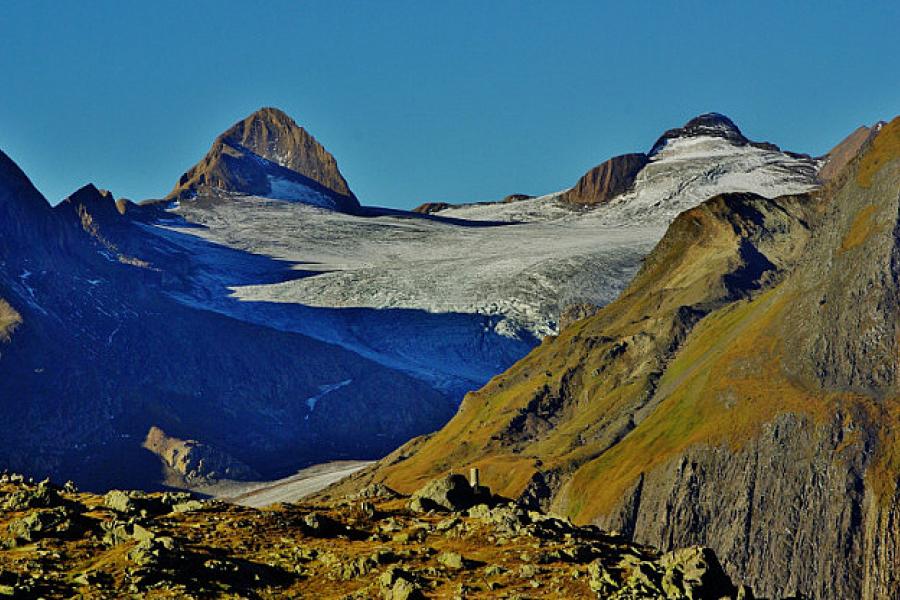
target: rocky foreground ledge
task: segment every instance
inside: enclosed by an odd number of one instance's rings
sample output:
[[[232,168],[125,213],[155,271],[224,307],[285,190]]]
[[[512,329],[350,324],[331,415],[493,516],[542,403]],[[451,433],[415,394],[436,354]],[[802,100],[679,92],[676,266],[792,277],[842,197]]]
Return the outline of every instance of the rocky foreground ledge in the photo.
[[[70,484],[60,487],[47,482],[33,483],[18,475],[0,475],[0,598],[73,597],[209,598],[346,598],[398,600],[421,598],[670,598],[687,599],[754,598],[750,589],[732,583],[709,548],[691,547],[663,554],[592,527],[576,527],[567,521],[516,506],[455,474],[432,482],[409,498],[377,484],[352,497],[312,504],[278,505],[262,510],[196,499],[185,493],[110,492],[104,496],[79,492]]]

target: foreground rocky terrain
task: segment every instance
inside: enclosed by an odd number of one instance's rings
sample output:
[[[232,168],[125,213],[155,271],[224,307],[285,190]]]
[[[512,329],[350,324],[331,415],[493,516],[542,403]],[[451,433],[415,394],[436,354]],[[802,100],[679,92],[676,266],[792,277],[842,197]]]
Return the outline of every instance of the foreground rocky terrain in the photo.
[[[353,497],[308,504],[278,505],[262,510],[192,499],[186,494],[112,491],[103,496],[78,492],[73,486],[57,487],[47,482],[31,483],[18,475],[0,475],[0,597],[167,598],[327,598],[403,600],[427,598],[483,598],[752,599],[752,591],[729,580],[712,550],[695,546],[662,553],[593,527],[576,527],[567,521],[509,503],[458,475],[431,482],[410,499],[382,486],[369,487]]]
[[[408,493],[439,474],[476,465],[498,493],[566,515],[578,523],[591,523],[622,531],[629,539],[669,549],[692,544],[710,545],[719,555],[727,571],[766,595],[785,595],[799,589],[815,598],[896,598],[898,586],[898,432],[900,308],[900,118],[849,137],[832,156],[831,178],[821,190],[772,198],[751,194],[722,194],[678,215],[623,294],[614,302],[575,321],[479,391],[468,395],[453,420],[438,433],[419,438],[342,485],[343,490],[379,482]]]

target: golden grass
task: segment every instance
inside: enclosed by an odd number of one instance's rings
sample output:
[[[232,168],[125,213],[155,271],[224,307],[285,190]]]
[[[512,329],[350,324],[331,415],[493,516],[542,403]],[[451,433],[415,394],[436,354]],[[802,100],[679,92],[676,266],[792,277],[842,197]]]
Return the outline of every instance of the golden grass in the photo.
[[[787,302],[775,289],[751,301],[734,304],[702,321],[660,382],[659,394],[664,398],[655,411],[618,444],[577,471],[570,484],[569,497],[582,499],[573,509],[575,521],[589,522],[597,516],[612,511],[641,474],[664,464],[694,445],[727,445],[734,450],[758,434],[762,426],[778,414],[789,412],[809,415],[814,420],[831,413],[821,409],[836,399],[790,380],[782,371],[781,364],[784,354],[778,332],[778,316]]]
[[[877,225],[873,216],[876,210],[875,206],[870,204],[860,210],[854,219],[840,246],[840,251],[845,252],[861,245],[875,232]]]
[[[9,342],[12,333],[22,322],[21,316],[4,300],[0,299],[0,342]]]
[[[884,126],[872,142],[871,146],[861,159],[857,174],[857,183],[864,188],[869,188],[872,184],[874,175],[884,166],[894,160],[900,158],[900,117],[895,117],[891,122]]]
[[[410,491],[453,468],[482,467],[483,482],[508,497],[521,493],[535,470],[559,469],[565,472],[578,467],[602,453],[626,423],[621,416],[630,413],[650,387],[649,377],[664,368],[663,357],[670,342],[677,309],[714,300],[725,294],[721,276],[733,269],[738,259],[738,240],[730,223],[721,216],[730,210],[720,201],[694,208],[677,219],[624,294],[593,317],[568,326],[554,341],[546,341],[507,372],[493,379],[483,390],[470,394],[452,421],[426,442],[412,458],[381,469],[385,483],[401,491]],[[567,395],[563,409],[553,409],[554,422],[545,424],[538,419],[537,427],[552,427],[552,431],[539,431],[532,437],[515,434],[508,440],[504,430],[546,385],[550,396],[558,393],[564,376],[571,377],[569,388],[575,393]],[[610,359],[611,348],[621,343],[627,347],[625,354]],[[695,358],[689,358],[669,367],[676,374]]]

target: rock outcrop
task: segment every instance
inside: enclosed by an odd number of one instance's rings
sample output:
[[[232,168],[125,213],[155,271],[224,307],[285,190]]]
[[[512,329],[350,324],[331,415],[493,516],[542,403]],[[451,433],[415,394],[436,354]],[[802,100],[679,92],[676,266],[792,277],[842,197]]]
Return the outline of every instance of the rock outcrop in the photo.
[[[487,206],[499,204],[507,204],[535,198],[533,196],[517,193],[508,195],[499,201],[489,201],[469,203],[460,203],[456,204],[444,202],[426,202],[416,207],[411,211],[422,214],[431,214],[453,208],[459,208],[479,206]]]
[[[250,467],[216,448],[194,440],[184,440],[167,435],[162,429],[154,426],[149,431],[144,442],[144,448],[158,456],[165,466],[190,485],[215,481],[220,479],[247,480],[259,477]]]
[[[560,201],[571,204],[582,205],[594,205],[604,203],[627,191],[633,186],[636,176],[649,160],[646,154],[640,153],[634,153],[614,157],[595,167],[582,176],[574,187],[560,195]]]
[[[482,486],[472,485],[461,474],[450,474],[444,477],[434,480],[425,485],[412,496],[412,502],[414,510],[423,511],[431,510],[462,511],[479,504],[491,504],[494,500],[489,489]]]
[[[559,320],[559,329],[562,330],[576,322],[594,315],[599,311],[601,307],[597,305],[588,303],[577,303],[565,306],[561,312]]]

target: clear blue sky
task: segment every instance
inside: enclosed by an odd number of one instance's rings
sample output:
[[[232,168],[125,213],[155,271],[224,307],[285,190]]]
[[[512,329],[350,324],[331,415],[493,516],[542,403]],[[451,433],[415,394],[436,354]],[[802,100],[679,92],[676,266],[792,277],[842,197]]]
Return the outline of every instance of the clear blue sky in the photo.
[[[515,2],[502,0],[378,2],[54,2],[6,0],[0,12],[0,148],[17,161],[53,203],[89,180],[131,199],[158,197],[168,193],[182,172],[201,158],[217,134],[261,105],[278,106],[290,114],[334,153],[352,188],[365,203],[409,208],[423,201],[469,201],[493,199],[515,192],[538,194],[569,187],[588,168],[618,153],[647,150],[661,132],[701,112],[718,111],[731,116],[748,136],[812,154],[823,153],[855,127],[900,114],[900,2]]]

